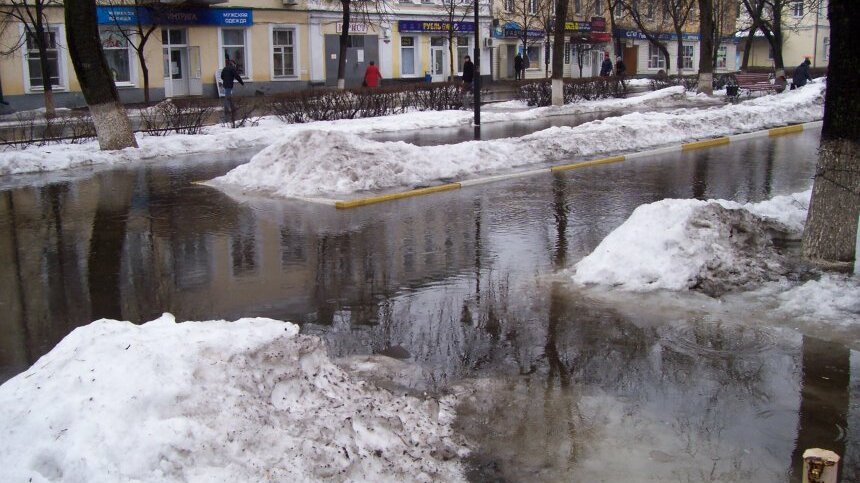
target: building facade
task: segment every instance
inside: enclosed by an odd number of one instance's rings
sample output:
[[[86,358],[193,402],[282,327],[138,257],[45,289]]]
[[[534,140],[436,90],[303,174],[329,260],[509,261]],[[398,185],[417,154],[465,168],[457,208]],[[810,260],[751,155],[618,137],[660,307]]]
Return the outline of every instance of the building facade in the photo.
[[[810,59],[812,68],[826,68],[829,64],[830,25],[827,16],[828,2],[824,0],[814,5],[802,0],[787,2],[786,8],[782,13],[782,27],[783,37],[782,54],[785,67],[790,68],[799,64],[806,58]],[[774,55],[770,44],[761,32],[757,32],[752,41],[748,66],[774,68]],[[743,14],[738,21],[738,66],[740,67],[748,33],[749,18]]]

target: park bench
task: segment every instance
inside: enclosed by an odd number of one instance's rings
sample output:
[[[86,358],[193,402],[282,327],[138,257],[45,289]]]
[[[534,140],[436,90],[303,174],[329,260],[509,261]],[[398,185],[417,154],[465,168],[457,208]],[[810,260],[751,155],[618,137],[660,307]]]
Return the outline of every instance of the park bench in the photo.
[[[768,92],[772,91],[777,93],[782,92],[785,88],[785,82],[770,83],[770,74],[766,73],[749,73],[739,72],[734,74],[734,79],[735,83],[727,88],[727,94],[731,97],[735,97],[739,96],[741,90],[746,91],[749,96],[754,92],[758,92],[763,91]],[[733,85],[737,89],[730,89]]]

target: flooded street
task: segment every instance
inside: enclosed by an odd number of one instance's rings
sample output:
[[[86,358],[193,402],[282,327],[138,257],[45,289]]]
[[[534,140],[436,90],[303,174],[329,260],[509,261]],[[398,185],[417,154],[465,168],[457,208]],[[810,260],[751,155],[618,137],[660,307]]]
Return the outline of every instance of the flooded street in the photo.
[[[3,180],[0,193],[0,383],[24,370],[75,328],[102,317],[141,323],[171,311],[179,321],[262,316],[292,321],[325,340],[331,356],[346,360],[381,353],[403,360],[377,376],[398,392],[457,392],[462,398],[455,427],[474,444],[468,475],[473,481],[801,481],[796,465],[803,449],[820,445],[843,455],[842,481],[860,479],[860,358],[860,330],[846,326],[814,332],[797,323],[693,294],[621,295],[574,287],[567,271],[642,204],[668,198],[724,198],[746,203],[810,188],[820,129],[797,134],[481,186],[346,211],[285,200],[234,199],[214,189],[193,183],[220,175],[248,159],[252,153],[223,153],[220,157],[177,159],[134,167]]]

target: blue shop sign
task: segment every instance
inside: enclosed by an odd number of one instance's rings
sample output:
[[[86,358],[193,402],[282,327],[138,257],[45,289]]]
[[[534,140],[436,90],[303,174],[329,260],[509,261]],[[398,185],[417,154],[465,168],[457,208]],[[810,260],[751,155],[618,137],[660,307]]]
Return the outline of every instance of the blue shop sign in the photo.
[[[644,33],[635,30],[619,29],[615,29],[616,34],[623,39],[631,39],[648,40]],[[655,35],[659,41],[677,41],[678,37],[675,33],[668,33],[665,32],[661,33],[656,33]],[[682,33],[681,37],[685,41],[699,41],[701,36],[697,33]]]
[[[453,27],[453,32],[474,32],[474,22],[459,22],[437,21],[422,21],[400,20],[398,23],[398,32],[448,32]]]
[[[101,25],[152,25],[202,25],[225,26],[249,26],[253,24],[253,12],[249,9],[201,8],[169,8],[159,11],[155,11],[144,7],[122,6],[97,6],[97,23]]]

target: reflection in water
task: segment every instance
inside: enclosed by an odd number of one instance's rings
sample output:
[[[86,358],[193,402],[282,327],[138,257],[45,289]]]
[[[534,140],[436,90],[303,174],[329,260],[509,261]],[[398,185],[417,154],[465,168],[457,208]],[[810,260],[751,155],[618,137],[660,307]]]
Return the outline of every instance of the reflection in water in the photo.
[[[407,354],[426,376],[415,386],[435,391],[466,387],[458,427],[477,443],[471,465],[472,477],[523,480],[785,481],[796,460],[795,449],[827,440],[834,424],[843,431],[848,476],[856,473],[857,410],[844,395],[849,384],[847,350],[829,352],[789,332],[756,327],[756,321],[718,320],[701,315],[623,310],[571,290],[565,278],[553,276],[589,252],[639,205],[668,197],[728,198],[746,202],[808,188],[818,133],[804,134],[532,178],[345,212],[288,201],[231,198],[193,182],[229,171],[236,159],[143,166],[130,170],[106,170],[83,177],[2,191],[0,204],[0,296],[0,377],[4,379],[26,368],[73,329],[102,315],[141,323],[169,310],[180,320],[231,319],[242,316],[268,316],[302,323],[304,332],[322,336],[334,357],[381,352]],[[823,392],[828,404],[815,403]]]

